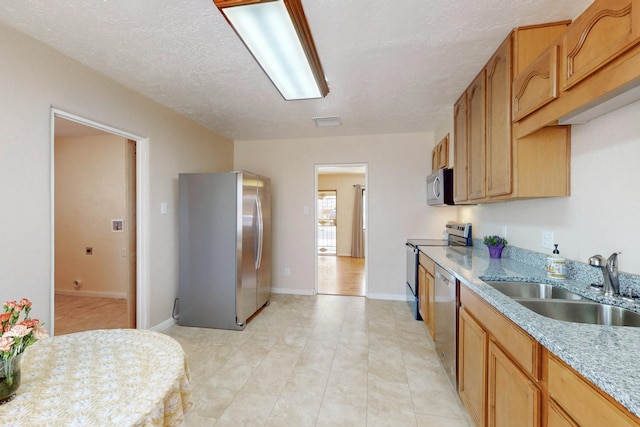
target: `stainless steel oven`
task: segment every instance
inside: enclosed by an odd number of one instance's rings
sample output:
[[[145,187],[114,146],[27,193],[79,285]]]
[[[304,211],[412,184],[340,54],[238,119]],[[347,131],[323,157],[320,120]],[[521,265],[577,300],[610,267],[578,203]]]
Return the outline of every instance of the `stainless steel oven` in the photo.
[[[418,282],[419,246],[449,246],[449,240],[439,239],[409,239],[406,244],[406,257],[407,261],[406,278],[406,298],[413,316],[417,320],[423,320],[419,312],[418,303],[419,305],[418,296],[419,295]]]
[[[447,239],[409,239],[406,243],[406,299],[413,316],[417,320],[422,320],[418,308],[418,294],[419,296],[418,281],[419,247],[422,246],[472,246],[472,227],[470,223],[462,223],[453,221],[449,221],[446,226]]]

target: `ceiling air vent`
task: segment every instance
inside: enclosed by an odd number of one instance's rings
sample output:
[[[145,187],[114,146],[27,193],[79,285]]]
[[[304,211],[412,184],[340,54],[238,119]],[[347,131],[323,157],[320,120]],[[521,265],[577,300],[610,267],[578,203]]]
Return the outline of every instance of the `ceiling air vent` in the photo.
[[[317,127],[329,127],[340,126],[342,123],[340,117],[335,116],[337,117],[322,117],[312,118],[315,123]]]

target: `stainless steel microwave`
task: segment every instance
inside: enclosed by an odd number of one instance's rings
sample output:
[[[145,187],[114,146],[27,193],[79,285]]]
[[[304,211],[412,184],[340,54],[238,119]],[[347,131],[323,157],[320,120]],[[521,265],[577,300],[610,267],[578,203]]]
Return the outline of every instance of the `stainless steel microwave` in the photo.
[[[426,181],[427,187],[427,204],[433,206],[454,205],[453,194],[453,169],[438,169],[428,176]]]

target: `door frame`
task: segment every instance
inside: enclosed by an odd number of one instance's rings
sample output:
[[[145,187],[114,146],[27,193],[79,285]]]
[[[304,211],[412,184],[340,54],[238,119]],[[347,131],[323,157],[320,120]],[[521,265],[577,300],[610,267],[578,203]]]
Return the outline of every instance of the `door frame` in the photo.
[[[323,163],[321,164],[315,164],[314,185],[314,217],[313,215],[314,221],[313,225],[314,229],[314,246],[313,244],[315,273],[314,278],[314,295],[318,295],[318,256],[317,252],[318,248],[317,227],[318,222],[317,203],[317,199],[318,191],[320,191],[318,184],[318,175],[319,169],[330,167],[363,167],[365,176],[365,184],[364,186],[367,191],[367,199],[368,201],[370,196],[369,189],[369,176],[368,163]],[[364,297],[368,297],[368,277],[369,265],[368,261],[369,253],[369,240],[368,236],[369,230],[369,225],[367,220],[365,231],[365,265],[364,269],[365,281]],[[364,208],[365,216],[368,220],[369,216],[368,210],[369,204],[368,202]]]
[[[50,285],[51,308],[49,321],[50,330],[55,335],[55,119],[60,118],[98,129],[136,142],[136,281],[136,329],[149,329],[149,229],[148,231],[149,217],[148,207],[149,203],[149,140],[146,138],[52,107],[50,115],[50,198],[51,253],[50,266],[51,270]]]

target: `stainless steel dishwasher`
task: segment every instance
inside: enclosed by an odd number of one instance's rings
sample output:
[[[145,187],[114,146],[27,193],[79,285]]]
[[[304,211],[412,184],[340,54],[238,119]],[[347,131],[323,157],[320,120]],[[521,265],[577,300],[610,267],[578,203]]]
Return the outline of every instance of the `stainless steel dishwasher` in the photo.
[[[435,269],[435,324],[436,328],[435,341],[435,345],[437,353],[453,386],[457,391],[457,333],[458,301],[458,283],[455,277],[449,272],[436,264]]]

